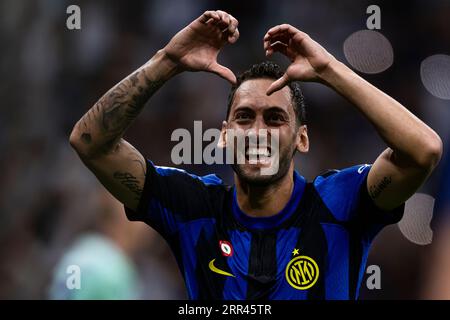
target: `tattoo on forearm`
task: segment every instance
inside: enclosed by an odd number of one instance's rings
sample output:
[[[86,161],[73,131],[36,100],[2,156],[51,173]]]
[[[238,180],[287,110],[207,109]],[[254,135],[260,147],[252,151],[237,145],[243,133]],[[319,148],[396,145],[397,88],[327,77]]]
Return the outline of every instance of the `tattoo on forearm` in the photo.
[[[392,181],[391,176],[387,176],[389,177],[385,177],[376,185],[374,185],[370,186],[369,191],[369,193],[372,199],[374,199],[378,197],[381,193],[382,191],[386,189],[391,182]]]
[[[81,139],[86,144],[90,144],[96,135],[91,134],[97,129],[102,133],[102,140],[108,143],[102,142],[105,146],[104,151],[113,146],[121,137],[124,132],[131,123],[138,115],[143,108],[148,99],[161,87],[164,81],[160,80],[156,81],[151,81],[147,76],[143,68],[141,68],[122,81],[103,96],[96,104],[82,119],[81,124],[83,125]]]
[[[114,172],[113,177],[118,180],[119,180],[121,184],[128,188],[130,191],[136,195],[136,200],[139,200],[142,194],[142,189],[139,185],[139,182],[137,178],[130,173],[126,172],[122,172],[116,171],[118,172]]]
[[[161,81],[153,81],[149,80],[142,69],[137,71],[119,84],[103,97],[99,102],[102,115],[101,120],[102,127],[107,133],[115,134],[123,132],[127,127],[131,121],[135,119],[144,106],[146,102],[156,91],[162,84]]]

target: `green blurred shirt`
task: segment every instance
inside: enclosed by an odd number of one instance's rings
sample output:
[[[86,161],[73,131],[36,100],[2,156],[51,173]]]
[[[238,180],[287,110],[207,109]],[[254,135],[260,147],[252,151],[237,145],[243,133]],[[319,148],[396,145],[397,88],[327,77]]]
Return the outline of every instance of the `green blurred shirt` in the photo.
[[[50,299],[89,300],[111,299],[115,300],[120,299],[135,299],[139,298],[138,278],[134,264],[113,242],[103,235],[97,234],[87,234],[78,239],[56,266],[49,292]],[[79,289],[74,287],[78,274],[79,276]]]

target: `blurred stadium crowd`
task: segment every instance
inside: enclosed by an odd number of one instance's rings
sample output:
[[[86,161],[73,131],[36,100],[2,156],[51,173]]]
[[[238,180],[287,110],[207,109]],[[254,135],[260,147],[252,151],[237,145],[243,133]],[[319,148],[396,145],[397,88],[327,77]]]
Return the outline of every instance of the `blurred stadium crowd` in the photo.
[[[339,59],[345,61],[342,46],[349,34],[366,28],[366,7],[371,4],[379,4],[382,14],[382,33],[390,40],[395,53],[393,66],[383,73],[363,76],[402,103],[439,133],[447,151],[450,140],[450,102],[433,97],[420,82],[420,62],[436,53],[450,54],[450,1],[404,1],[259,0],[240,1],[188,0],[111,1],[1,0],[0,5],[1,73],[0,98],[0,167],[3,172],[0,187],[0,299],[95,298],[135,299],[185,299],[184,284],[169,249],[160,236],[143,224],[127,222],[121,205],[108,194],[69,146],[68,138],[74,124],[110,87],[145,62],[177,32],[207,9],[222,9],[234,15],[240,22],[241,39],[235,45],[225,47],[218,60],[237,73],[265,59],[261,39],[267,29],[276,24],[289,23],[307,32]],[[437,198],[432,225],[434,236],[432,245],[418,246],[404,238],[397,226],[389,226],[376,239],[367,263],[381,266],[382,290],[369,290],[362,284],[361,299],[450,298],[450,278],[446,273],[450,268],[450,225],[444,217],[450,216],[450,158],[447,152],[438,167],[421,191]],[[170,155],[175,142],[170,141],[172,131],[179,127],[193,130],[193,120],[203,120],[203,129],[219,127],[225,115],[229,85],[217,76],[201,73],[185,73],[168,82],[151,100],[147,107],[127,133],[126,138],[148,158],[160,165],[172,166]],[[311,147],[308,155],[296,159],[296,168],[309,180],[329,168],[340,168],[373,161],[385,146],[369,123],[343,99],[329,89],[317,84],[304,84]],[[92,283],[84,292],[68,292],[65,287],[66,266],[74,261],[81,264],[82,275]],[[183,167],[196,174],[217,173],[232,184],[232,169],[222,166],[195,165]],[[82,30],[66,29],[66,9],[72,3],[81,7]],[[287,61],[279,56],[273,59],[286,67]]]

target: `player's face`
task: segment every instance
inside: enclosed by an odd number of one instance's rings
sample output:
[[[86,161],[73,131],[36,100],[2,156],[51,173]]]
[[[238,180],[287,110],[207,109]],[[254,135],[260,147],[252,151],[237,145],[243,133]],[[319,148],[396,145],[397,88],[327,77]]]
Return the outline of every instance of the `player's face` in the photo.
[[[245,164],[234,163],[233,168],[239,178],[251,184],[266,185],[274,182],[285,176],[289,170],[295,151],[302,142],[300,131],[304,131],[306,136],[306,127],[299,127],[296,122],[296,118],[292,103],[290,89],[286,87],[269,96],[265,94],[273,79],[255,79],[245,81],[236,91],[228,120],[225,125],[226,129],[243,130],[246,136],[249,132],[255,132],[258,138],[261,136],[261,129],[267,130],[267,145],[262,147],[259,143],[256,149],[251,147],[247,138],[245,142],[245,150],[234,147],[235,157],[240,152],[244,152]],[[278,145],[272,145],[273,141],[272,136],[278,134]],[[275,168],[273,161],[276,157],[279,164]],[[258,161],[250,161],[251,156]],[[268,170],[271,166],[277,170]]]

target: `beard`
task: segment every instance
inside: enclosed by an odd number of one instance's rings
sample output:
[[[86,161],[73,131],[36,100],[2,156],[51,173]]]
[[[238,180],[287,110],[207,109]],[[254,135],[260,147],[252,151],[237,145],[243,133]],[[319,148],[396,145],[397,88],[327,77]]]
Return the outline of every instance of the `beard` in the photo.
[[[278,156],[279,158],[278,169],[275,173],[271,174],[261,174],[262,168],[255,164],[250,164],[246,162],[245,164],[236,164],[236,161],[232,166],[233,170],[241,181],[249,185],[259,187],[265,187],[275,183],[282,179],[288,172],[296,149],[291,146],[279,151]]]

